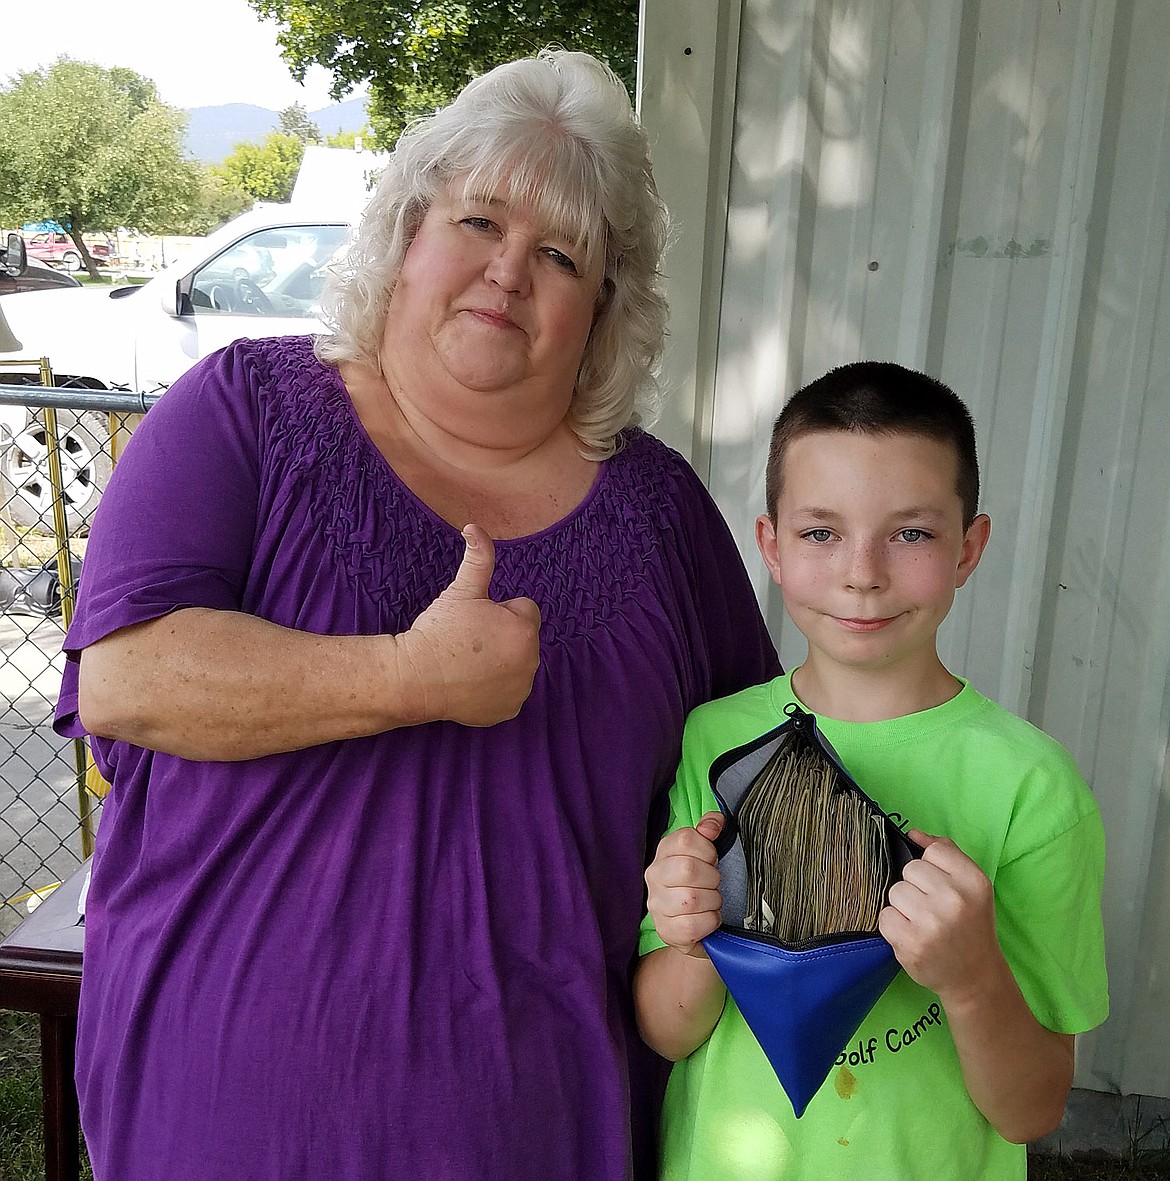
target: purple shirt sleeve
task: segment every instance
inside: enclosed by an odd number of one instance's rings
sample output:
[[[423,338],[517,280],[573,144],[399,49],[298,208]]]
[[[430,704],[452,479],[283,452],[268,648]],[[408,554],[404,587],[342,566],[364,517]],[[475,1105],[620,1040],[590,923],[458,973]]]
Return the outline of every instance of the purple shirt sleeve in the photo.
[[[85,647],[118,630],[187,607],[238,610],[255,534],[258,480],[256,407],[248,367],[230,347],[205,359],[182,376],[144,418],[117,463],[97,513],[83,563],[77,610],[63,644],[67,659],[54,722],[55,731],[69,738],[85,733],[77,716],[78,655]]]

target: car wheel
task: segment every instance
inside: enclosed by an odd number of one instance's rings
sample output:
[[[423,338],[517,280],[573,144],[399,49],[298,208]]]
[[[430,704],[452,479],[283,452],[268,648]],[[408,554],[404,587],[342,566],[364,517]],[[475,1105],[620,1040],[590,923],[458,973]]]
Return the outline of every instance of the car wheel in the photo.
[[[85,532],[108,481],[111,469],[107,421],[104,415],[92,412],[57,411],[57,422],[67,529],[73,535]],[[39,414],[11,439],[5,447],[1,465],[9,515],[14,525],[53,531],[52,495],[46,430]]]
[[[75,273],[81,270],[82,262],[80,255],[73,251],[68,251],[62,257],[62,264],[65,270],[72,273]]]

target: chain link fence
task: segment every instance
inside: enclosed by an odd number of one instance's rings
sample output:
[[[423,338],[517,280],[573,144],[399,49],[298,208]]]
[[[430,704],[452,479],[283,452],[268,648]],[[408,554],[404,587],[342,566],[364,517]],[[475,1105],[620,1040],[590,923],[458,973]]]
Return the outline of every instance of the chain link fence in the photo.
[[[0,361],[0,684],[4,707],[0,719],[0,937],[14,929],[40,897],[89,855],[99,819],[103,787],[83,742],[58,738],[51,725],[63,667],[62,641],[72,615],[76,583],[83,565],[89,525],[119,452],[139,419],[158,396],[79,389],[56,385],[48,361]]]

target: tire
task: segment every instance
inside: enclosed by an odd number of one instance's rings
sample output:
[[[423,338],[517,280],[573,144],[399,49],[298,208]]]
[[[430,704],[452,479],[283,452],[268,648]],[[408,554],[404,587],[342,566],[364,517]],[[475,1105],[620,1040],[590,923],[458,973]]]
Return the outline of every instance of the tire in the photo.
[[[77,252],[71,251],[67,251],[62,257],[62,263],[63,267],[67,272],[74,273],[79,272],[82,268],[82,261],[80,256]]]
[[[87,532],[89,523],[108,481],[111,469],[107,419],[100,413],[58,410],[57,427],[61,455],[67,529],[72,536]],[[52,493],[48,462],[47,437],[43,421],[38,414],[5,445],[0,463],[8,512],[14,525],[53,532]]]

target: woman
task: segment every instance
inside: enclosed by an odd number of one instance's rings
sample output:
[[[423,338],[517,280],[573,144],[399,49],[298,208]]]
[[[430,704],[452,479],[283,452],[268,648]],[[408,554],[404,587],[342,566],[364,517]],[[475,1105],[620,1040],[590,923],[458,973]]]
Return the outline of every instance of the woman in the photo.
[[[112,791],[104,810],[91,887],[77,1061],[82,1118],[98,1181],[147,1181],[163,1174],[199,1179],[616,1178],[649,1170],[655,1076],[634,1028],[629,991],[649,834],[660,833],[685,713],[698,702],[773,674],[776,658],[729,533],[682,459],[633,426],[661,346],[665,309],[655,283],[666,226],[641,133],[619,82],[593,58],[560,51],[497,68],[400,140],[333,289],[329,337],[239,342],[190,370],[145,418],[112,478],[91,537],[57,720],[62,734],[87,730]]]

